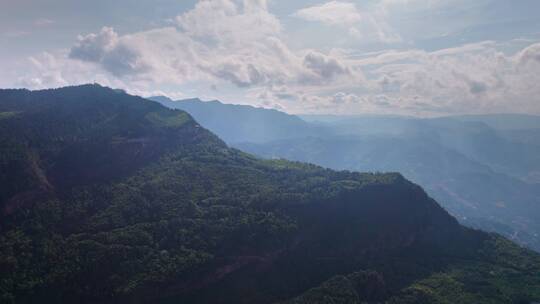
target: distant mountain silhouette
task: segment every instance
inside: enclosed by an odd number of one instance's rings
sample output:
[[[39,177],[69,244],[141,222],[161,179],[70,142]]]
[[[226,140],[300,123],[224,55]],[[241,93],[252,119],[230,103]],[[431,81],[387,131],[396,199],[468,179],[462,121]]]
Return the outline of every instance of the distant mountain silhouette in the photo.
[[[198,99],[190,99],[175,101],[162,96],[148,98],[173,109],[180,109],[188,112],[198,121],[228,143],[245,142],[243,141],[259,143],[288,138],[296,138],[327,131],[312,125],[295,116],[290,115],[274,110],[252,107],[252,106],[224,104],[218,101],[202,101]]]

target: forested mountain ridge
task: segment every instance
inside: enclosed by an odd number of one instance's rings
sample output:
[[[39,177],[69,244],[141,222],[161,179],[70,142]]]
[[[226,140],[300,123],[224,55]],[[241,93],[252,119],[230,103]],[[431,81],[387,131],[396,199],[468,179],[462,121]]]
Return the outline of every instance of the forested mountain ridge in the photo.
[[[4,186],[0,192],[0,202],[5,212],[37,190],[49,192],[57,188],[61,190],[67,186],[82,185],[96,181],[106,181],[115,177],[124,176],[158,157],[162,154],[185,144],[195,144],[203,140],[226,147],[219,139],[197,125],[195,121],[185,112],[169,111],[152,102],[139,98],[137,102],[133,102],[133,98],[119,91],[101,89],[97,86],[88,85],[63,89],[32,92],[25,90],[3,90],[0,111],[7,114],[0,121],[2,148],[2,173],[0,180]],[[193,134],[183,134],[186,130]]]
[[[522,245],[540,252],[540,133],[536,128],[540,123],[540,117],[536,116],[511,114],[428,118],[376,115],[350,116],[312,116],[306,115],[298,117],[273,110],[213,102],[205,102],[197,99],[173,101],[165,97],[152,97],[157,101],[170,108],[180,108],[193,115],[197,121],[231,145],[244,151],[268,158],[281,158],[312,163],[337,170],[349,170],[367,172],[400,172],[408,179],[419,184],[447,210],[467,226],[499,233]]]
[[[375,174],[328,170],[317,166],[281,160],[262,160],[228,147],[184,112],[167,109],[153,102],[94,84],[46,91],[0,90],[1,189],[0,242],[0,301],[8,303],[55,303],[59,302],[112,303],[180,302],[185,303],[270,303],[290,300],[329,303],[340,297],[333,290],[349,290],[353,295],[349,302],[428,303],[525,303],[540,300],[540,257],[499,237],[463,227],[421,189],[398,174]]]
[[[339,170],[373,171],[377,172],[398,171],[409,179],[423,186],[426,191],[462,222],[469,226],[495,231],[534,249],[540,250],[540,241],[538,237],[540,226],[538,219],[540,215],[540,189],[537,185],[528,183],[495,171],[491,167],[471,159],[461,153],[443,146],[436,141],[410,138],[405,136],[385,136],[369,135],[367,136],[337,136],[329,138],[312,137],[303,139],[276,141],[264,144],[243,143],[235,146],[241,150],[268,158],[282,158],[298,161],[304,161]]]

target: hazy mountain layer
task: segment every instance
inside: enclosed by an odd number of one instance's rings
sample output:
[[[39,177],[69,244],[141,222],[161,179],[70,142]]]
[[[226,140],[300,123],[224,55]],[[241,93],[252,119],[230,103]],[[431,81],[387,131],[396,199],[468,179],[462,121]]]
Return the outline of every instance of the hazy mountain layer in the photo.
[[[198,99],[192,99],[177,101],[173,101],[165,97],[158,96],[149,98],[162,104],[170,108],[183,110],[191,114],[196,120],[228,143],[245,142],[245,141],[259,143],[288,138],[299,138],[313,134],[321,133],[324,134],[327,130],[307,123],[298,117],[274,110],[265,109],[239,105],[228,105],[215,101],[203,102]]]

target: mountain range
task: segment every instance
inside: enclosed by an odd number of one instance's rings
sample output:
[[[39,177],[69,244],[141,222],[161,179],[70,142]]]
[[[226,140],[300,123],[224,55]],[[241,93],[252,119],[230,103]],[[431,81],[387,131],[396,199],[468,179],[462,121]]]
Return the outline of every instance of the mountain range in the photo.
[[[283,160],[264,160],[232,148],[183,111],[169,109],[155,102],[97,85],[86,85],[41,91],[0,90],[0,182],[0,300],[4,303],[417,303],[529,303],[540,300],[540,255],[520,247],[500,236],[463,227],[418,186],[396,173],[363,173],[331,170],[314,165]]]
[[[281,158],[314,163],[331,169],[370,172],[400,172],[406,177],[419,184],[447,210],[464,224],[468,226],[499,233],[525,246],[540,251],[540,122],[540,116],[505,114],[497,115],[456,116],[435,118],[421,118],[397,116],[335,116],[307,115],[299,117],[271,110],[196,100],[176,101],[161,97],[155,100],[171,108],[183,109],[192,115],[204,126],[224,139],[229,144],[240,149],[270,159]],[[263,130],[273,136],[259,136],[249,130]]]

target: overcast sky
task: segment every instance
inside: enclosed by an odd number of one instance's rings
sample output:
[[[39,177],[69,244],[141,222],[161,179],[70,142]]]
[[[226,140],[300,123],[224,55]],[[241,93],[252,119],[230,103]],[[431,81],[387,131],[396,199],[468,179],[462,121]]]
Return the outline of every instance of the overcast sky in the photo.
[[[439,115],[465,113],[540,113],[540,0],[369,0],[347,1],[279,0],[148,0],[144,1],[122,0],[0,0],[0,88],[21,87],[36,89],[95,82],[145,96],[166,95],[175,99],[195,97],[280,109],[292,113],[314,113],[343,114],[382,113],[421,115]]]

